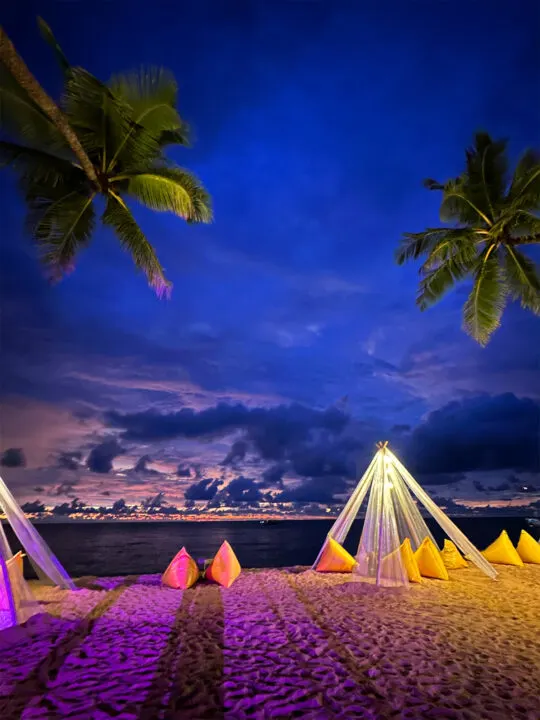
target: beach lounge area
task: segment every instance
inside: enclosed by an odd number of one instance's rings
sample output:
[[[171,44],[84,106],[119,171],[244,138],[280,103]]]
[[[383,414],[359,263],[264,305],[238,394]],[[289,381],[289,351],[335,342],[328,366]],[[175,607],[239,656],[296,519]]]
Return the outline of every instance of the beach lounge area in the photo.
[[[539,566],[500,566],[496,583],[475,568],[449,571],[450,581],[425,580],[421,585],[392,589],[350,581],[350,575],[317,573],[303,569],[243,571],[231,588],[201,583],[186,591],[163,587],[160,576],[79,579],[77,593],[30,582],[34,595],[43,602],[50,617],[36,616],[24,626],[16,626],[0,634],[0,716],[5,720],[56,718],[146,720],[157,718],[229,719],[256,718],[453,718],[466,720],[522,718],[528,720],[538,717],[540,650]]]

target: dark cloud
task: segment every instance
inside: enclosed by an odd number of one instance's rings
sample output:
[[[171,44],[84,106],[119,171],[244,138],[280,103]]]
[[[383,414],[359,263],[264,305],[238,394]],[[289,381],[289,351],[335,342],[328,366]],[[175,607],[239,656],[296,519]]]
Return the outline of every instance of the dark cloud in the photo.
[[[391,433],[394,434],[404,434],[410,432],[411,428],[411,426],[407,424],[395,424],[391,429]]]
[[[248,408],[243,405],[218,404],[217,406],[201,411],[185,408],[178,412],[169,414],[159,414],[152,410],[131,414],[123,414],[113,411],[106,413],[105,420],[112,427],[122,429],[124,439],[146,441],[168,439],[176,437],[197,438],[226,435],[233,430],[245,430],[249,439],[265,459],[276,459],[284,456],[286,448],[308,439],[313,430],[320,429],[339,435],[349,422],[349,417],[334,408],[322,411],[309,408],[300,405],[280,406],[273,408]]]
[[[186,500],[197,500],[201,501],[206,500],[211,500],[214,498],[222,484],[221,480],[203,479],[191,485],[186,489],[184,495]]]
[[[228,486],[224,489],[223,493],[226,497],[222,498],[220,492],[220,498],[233,503],[238,502],[259,502],[262,498],[262,494],[259,485],[252,479],[241,476],[230,482]]]
[[[108,440],[93,448],[90,453],[87,460],[87,466],[92,472],[106,474],[112,469],[112,461],[124,451],[116,439],[111,440]]]
[[[540,472],[540,404],[530,399],[516,397],[512,393],[496,396],[479,396],[448,404],[430,414],[426,421],[413,431],[407,451],[410,464],[419,473],[456,473],[472,471],[490,471],[506,469],[535,472]]]
[[[450,485],[458,483],[466,479],[466,475],[462,473],[443,473],[436,473],[430,474],[422,473],[417,475],[416,479],[423,485]]]
[[[278,502],[292,502],[305,503],[309,502],[322,503],[331,503],[336,502],[336,495],[344,493],[349,489],[346,483],[343,479],[334,477],[316,477],[305,481],[293,488],[287,488],[277,495],[275,499]]]
[[[180,464],[177,469],[176,474],[179,477],[185,478],[187,477],[191,477],[191,469],[188,467],[182,464]]]
[[[230,450],[227,455],[223,460],[222,465],[233,465],[245,459],[248,447],[248,443],[243,440],[236,440],[232,445]]]
[[[0,465],[8,468],[25,467],[26,465],[26,459],[23,450],[20,448],[7,448],[2,454],[0,458]]]
[[[74,490],[78,482],[77,479],[73,481],[66,481],[61,483],[54,488],[49,494],[51,497],[55,497],[63,495],[70,497],[74,497]]]
[[[80,468],[82,458],[82,453],[78,451],[74,452],[62,452],[58,455],[57,460],[57,467],[65,469],[74,471]]]
[[[286,471],[286,465],[282,464],[275,464],[266,469],[262,474],[262,479],[260,485],[263,487],[274,487],[283,488],[283,476]]]
[[[147,467],[148,463],[152,461],[151,457],[148,455],[143,455],[137,462],[133,469],[133,472],[138,473],[143,473],[147,475],[157,476],[163,474],[158,471]]]
[[[41,486],[36,486],[38,487],[34,487],[33,490],[38,493],[42,493],[45,492],[45,488],[44,488]]]
[[[317,410],[297,405],[250,409],[242,405],[221,405],[199,412],[189,409],[166,415],[151,411],[127,415],[111,412],[107,414],[107,420],[113,427],[121,428],[126,439],[147,441],[175,437],[205,437],[227,434],[234,430],[244,431],[244,438],[235,441],[223,462],[226,466],[243,461],[250,446],[265,460],[274,460],[281,470],[274,483],[279,487],[287,462],[299,476],[349,475],[355,472],[350,453],[361,446],[357,441],[343,438],[342,434],[349,422],[349,417],[336,408]],[[268,475],[263,482],[269,483]]]

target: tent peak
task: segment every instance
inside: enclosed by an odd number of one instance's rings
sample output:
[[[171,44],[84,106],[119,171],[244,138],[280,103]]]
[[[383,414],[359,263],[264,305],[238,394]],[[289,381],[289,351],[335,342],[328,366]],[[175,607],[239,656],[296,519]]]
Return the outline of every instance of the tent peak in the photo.
[[[387,440],[385,441],[381,441],[377,442],[377,447],[381,450],[383,450],[387,448],[388,444],[389,441]]]

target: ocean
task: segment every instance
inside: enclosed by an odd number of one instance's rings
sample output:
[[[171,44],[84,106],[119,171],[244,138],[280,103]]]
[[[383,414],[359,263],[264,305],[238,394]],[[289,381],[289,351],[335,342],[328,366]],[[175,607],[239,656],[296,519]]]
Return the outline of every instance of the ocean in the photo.
[[[40,523],[35,526],[69,573],[75,577],[87,575],[106,576],[161,573],[183,544],[195,559],[211,559],[225,538],[231,544],[242,566],[248,568],[281,567],[312,564],[332,524],[332,520],[280,520],[269,524],[248,521],[150,522]],[[528,529],[524,517],[475,517],[471,518],[454,518],[455,522],[476,546],[482,549],[494,540],[503,529],[507,530],[513,542],[517,543],[521,529]],[[362,526],[362,519],[353,524],[345,545],[348,550],[355,555]],[[435,522],[428,519],[428,524],[441,547],[444,535]],[[13,551],[21,548],[8,526],[6,532]]]

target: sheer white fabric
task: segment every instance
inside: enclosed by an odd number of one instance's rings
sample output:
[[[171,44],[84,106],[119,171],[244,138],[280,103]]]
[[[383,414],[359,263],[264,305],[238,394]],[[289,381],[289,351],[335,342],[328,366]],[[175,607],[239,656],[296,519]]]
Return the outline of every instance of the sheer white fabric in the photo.
[[[21,571],[22,561],[22,552],[6,560],[0,557],[0,629],[4,629],[10,626],[23,623],[42,611],[39,603],[34,597]]]
[[[0,476],[0,511],[4,512],[10,525],[29,558],[40,579],[66,589],[75,589],[74,584],[65,570],[31,523],[27,518]],[[3,536],[0,540],[0,548],[5,558],[12,557],[4,532]]]
[[[374,583],[381,586],[408,586],[408,577],[403,561],[401,545],[407,537],[414,552],[427,536],[437,545],[421,513],[416,500],[433,516],[447,535],[467,557],[491,578],[496,578],[496,571],[444,512],[436,505],[386,445],[380,444],[377,453],[332,527],[313,566],[315,568],[330,536],[342,545],[364,500],[369,493],[364,523],[356,557],[357,564],[352,574],[352,579]]]

